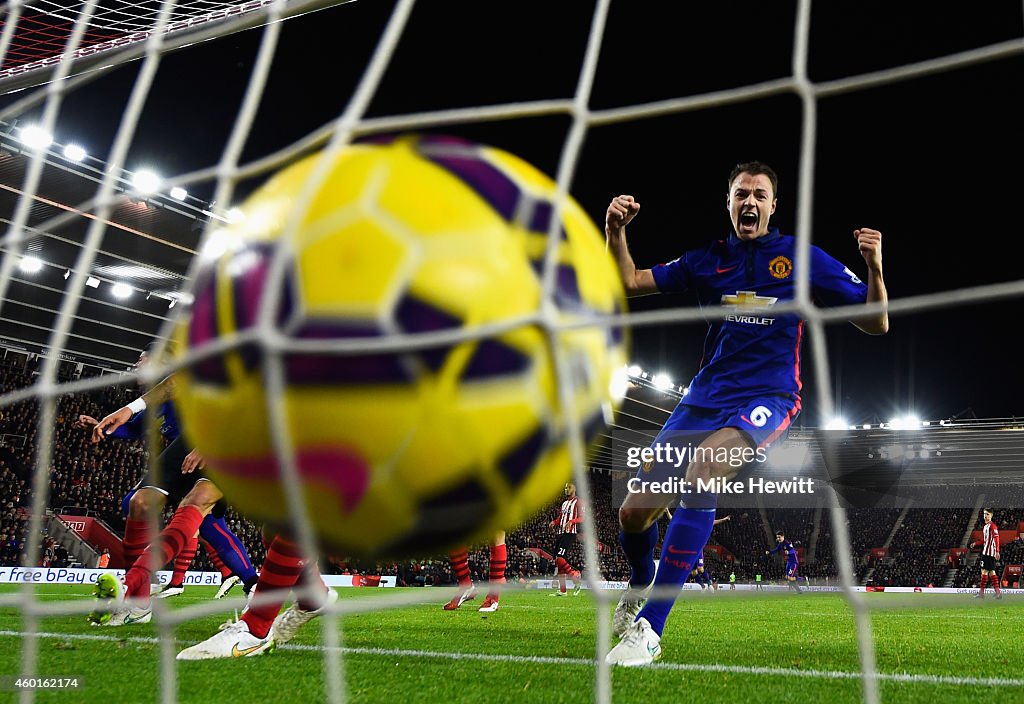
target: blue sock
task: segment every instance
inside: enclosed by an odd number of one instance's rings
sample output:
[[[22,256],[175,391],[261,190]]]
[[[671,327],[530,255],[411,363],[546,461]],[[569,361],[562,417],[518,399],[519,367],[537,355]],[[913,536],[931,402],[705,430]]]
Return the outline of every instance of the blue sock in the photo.
[[[242,542],[229,528],[223,518],[216,518],[212,514],[208,514],[201,523],[199,531],[201,537],[209,543],[223,563],[237,576],[244,582],[256,579],[256,572]]]
[[[653,557],[653,551],[659,536],[659,530],[657,521],[644,531],[639,533],[632,533],[620,532],[620,544],[632,571],[631,577],[629,581],[630,585],[639,588],[646,588],[655,579],[655,563]]]
[[[636,618],[646,618],[656,633],[660,636],[678,593],[687,580],[694,565],[711,534],[716,509],[690,509],[681,507],[674,512],[663,542],[662,553],[654,585],[655,594],[660,588],[673,587],[672,596],[667,597],[663,595],[649,599]]]

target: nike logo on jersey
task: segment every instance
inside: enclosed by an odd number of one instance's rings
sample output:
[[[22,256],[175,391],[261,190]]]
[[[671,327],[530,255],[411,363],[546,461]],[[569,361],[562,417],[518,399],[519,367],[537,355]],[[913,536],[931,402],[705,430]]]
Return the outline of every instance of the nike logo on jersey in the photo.
[[[724,268],[720,266],[716,266],[716,273],[719,274],[726,273],[732,271],[738,267],[738,265],[732,265],[734,266]]]

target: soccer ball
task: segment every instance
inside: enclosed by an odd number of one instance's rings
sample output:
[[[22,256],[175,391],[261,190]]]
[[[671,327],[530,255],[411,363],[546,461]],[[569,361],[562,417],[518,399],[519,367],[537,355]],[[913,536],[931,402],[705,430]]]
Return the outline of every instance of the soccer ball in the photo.
[[[472,544],[530,518],[556,498],[571,475],[570,443],[572,423],[579,423],[588,448],[604,428],[619,399],[610,390],[614,375],[625,366],[626,330],[587,322],[626,310],[618,272],[597,228],[575,201],[567,197],[555,230],[553,294],[545,301],[542,289],[545,254],[555,208],[556,185],[535,167],[502,150],[451,138],[406,135],[346,146],[326,164],[317,153],[277,173],[242,205],[243,218],[209,237],[198,268],[193,301],[175,331],[179,370],[174,390],[186,437],[204,456],[207,472],[232,506],[251,519],[283,530],[293,526],[282,469],[294,468],[306,515],[322,548],[334,555],[394,558],[438,553],[460,544]]]

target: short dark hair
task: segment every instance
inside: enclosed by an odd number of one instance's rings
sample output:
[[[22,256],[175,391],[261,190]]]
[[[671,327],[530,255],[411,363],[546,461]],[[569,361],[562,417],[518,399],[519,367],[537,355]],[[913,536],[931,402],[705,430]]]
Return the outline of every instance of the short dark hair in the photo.
[[[772,185],[773,191],[773,197],[777,198],[779,191],[778,177],[775,171],[768,165],[759,161],[742,162],[735,165],[730,173],[727,185],[727,191],[731,191],[732,184],[741,173],[747,173],[754,176],[763,174],[768,177]]]
[[[994,512],[992,508],[987,508],[987,507],[982,509],[982,513],[987,513],[994,514]]]
[[[777,530],[775,533],[776,536],[785,537],[785,532],[780,530]]]

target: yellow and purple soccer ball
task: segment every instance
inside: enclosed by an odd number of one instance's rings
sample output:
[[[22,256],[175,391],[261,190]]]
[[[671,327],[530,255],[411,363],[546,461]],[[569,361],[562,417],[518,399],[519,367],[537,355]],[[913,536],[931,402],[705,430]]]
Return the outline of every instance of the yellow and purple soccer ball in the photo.
[[[207,471],[233,507],[251,519],[285,531],[294,525],[279,462],[288,456],[298,475],[303,507],[322,549],[333,554],[379,558],[437,554],[456,545],[478,543],[533,516],[557,497],[571,475],[570,428],[575,418],[589,447],[601,433],[619,401],[610,387],[626,361],[625,330],[600,319],[625,311],[624,291],[614,263],[595,224],[571,197],[566,199],[555,232],[553,295],[543,301],[542,282],[549,231],[556,213],[556,184],[539,170],[503,150],[446,137],[407,135],[346,146],[319,173],[317,153],[279,172],[242,204],[243,218],[211,236],[219,254],[205,256],[197,271],[193,302],[178,324],[176,349],[182,363],[175,391],[186,437],[205,457]],[[446,337],[440,344],[410,345],[425,334]],[[360,345],[359,349],[312,350],[321,343]],[[280,369],[281,394],[273,394],[272,369]],[[312,192],[306,185],[317,172],[324,176]],[[554,332],[546,323],[581,323]],[[567,405],[559,388],[563,381],[571,391]],[[210,355],[211,343],[225,344],[227,349]]]

